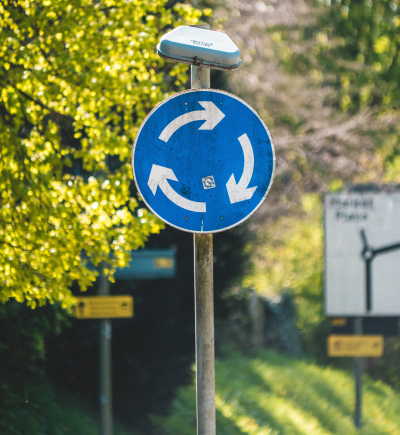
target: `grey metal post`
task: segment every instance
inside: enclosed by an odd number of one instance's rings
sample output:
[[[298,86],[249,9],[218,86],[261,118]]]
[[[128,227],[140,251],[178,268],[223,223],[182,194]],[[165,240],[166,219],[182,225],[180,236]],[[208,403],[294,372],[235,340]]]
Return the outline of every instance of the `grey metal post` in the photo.
[[[215,356],[214,333],[214,306],[213,283],[213,239],[212,234],[194,234],[195,278],[195,304],[196,326],[196,381],[197,403],[197,435],[215,435],[216,431],[215,412]]]
[[[362,428],[362,385],[363,363],[363,357],[356,357],[354,370],[355,376],[355,400],[354,423],[356,428]],[[363,317],[358,317],[354,319],[354,335],[363,335]]]
[[[100,435],[112,435],[113,426],[112,419],[112,382],[111,378],[112,374],[111,369],[111,350],[112,324],[110,319],[102,319],[100,322]],[[100,282],[98,295],[110,295],[110,283],[103,271],[103,264],[100,269]]]
[[[197,435],[216,435],[215,411],[215,355],[214,332],[214,305],[213,282],[213,234],[194,234],[195,291],[196,340],[196,383],[197,405]],[[191,89],[210,88],[210,69],[199,66],[191,66]]]

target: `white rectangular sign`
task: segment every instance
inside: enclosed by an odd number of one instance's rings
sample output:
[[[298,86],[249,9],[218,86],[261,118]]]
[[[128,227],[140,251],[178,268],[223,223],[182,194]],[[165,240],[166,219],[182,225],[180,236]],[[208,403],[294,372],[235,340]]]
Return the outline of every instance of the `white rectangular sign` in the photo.
[[[325,311],[327,316],[400,316],[400,193],[339,193],[325,195]]]

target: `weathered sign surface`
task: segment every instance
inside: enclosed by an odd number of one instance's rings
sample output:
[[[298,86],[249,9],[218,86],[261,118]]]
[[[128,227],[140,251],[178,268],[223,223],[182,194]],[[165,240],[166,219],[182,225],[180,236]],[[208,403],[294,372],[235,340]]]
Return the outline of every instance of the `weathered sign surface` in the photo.
[[[253,109],[234,95],[214,89],[193,89],[176,94],[160,103],[148,116],[142,124],[135,140],[132,159],[133,174],[139,193],[150,209],[165,222],[182,230],[197,233],[211,233],[226,230],[239,224],[249,217],[263,202],[271,186],[275,164],[275,158],[272,140],[265,124]]]

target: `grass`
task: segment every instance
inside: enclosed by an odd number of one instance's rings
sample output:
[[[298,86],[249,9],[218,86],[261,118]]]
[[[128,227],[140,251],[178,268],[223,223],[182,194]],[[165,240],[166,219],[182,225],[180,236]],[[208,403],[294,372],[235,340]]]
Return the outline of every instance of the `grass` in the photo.
[[[88,405],[83,401],[68,395],[58,393],[54,399],[59,407],[59,411],[53,416],[48,416],[49,419],[57,419],[57,422],[53,422],[53,427],[57,426],[57,433],[52,435],[97,435],[100,433],[99,428],[99,417],[91,411]],[[113,423],[113,435],[137,435],[137,432],[134,433],[125,429],[115,421]]]
[[[350,435],[354,434],[365,435],[400,435],[400,397],[388,385],[363,377],[363,428],[357,431],[353,426],[354,394],[354,381],[352,373],[332,368],[324,368],[302,360],[292,359],[271,351],[261,351],[257,358],[250,358],[237,354],[225,359],[216,361],[216,395],[217,435],[237,435],[241,434],[264,435]],[[196,433],[195,394],[194,385],[180,389],[168,416],[154,416],[153,420],[163,434],[170,435],[192,435]]]

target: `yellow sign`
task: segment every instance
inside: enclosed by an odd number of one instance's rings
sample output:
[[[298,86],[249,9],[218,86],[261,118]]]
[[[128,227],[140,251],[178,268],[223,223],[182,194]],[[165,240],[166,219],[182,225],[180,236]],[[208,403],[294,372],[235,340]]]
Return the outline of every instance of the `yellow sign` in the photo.
[[[328,356],[335,357],[380,357],[383,353],[383,335],[332,335],[328,337]]]
[[[334,326],[339,327],[346,326],[347,324],[347,318],[345,317],[341,318],[332,318],[331,321],[331,325]]]
[[[133,297],[128,295],[123,295],[121,296],[98,296],[76,297],[77,301],[75,307],[75,317],[79,319],[97,319],[120,318],[128,318],[133,316]]]
[[[157,269],[172,269],[174,265],[174,261],[173,258],[163,257],[158,257],[154,259],[154,267]]]

